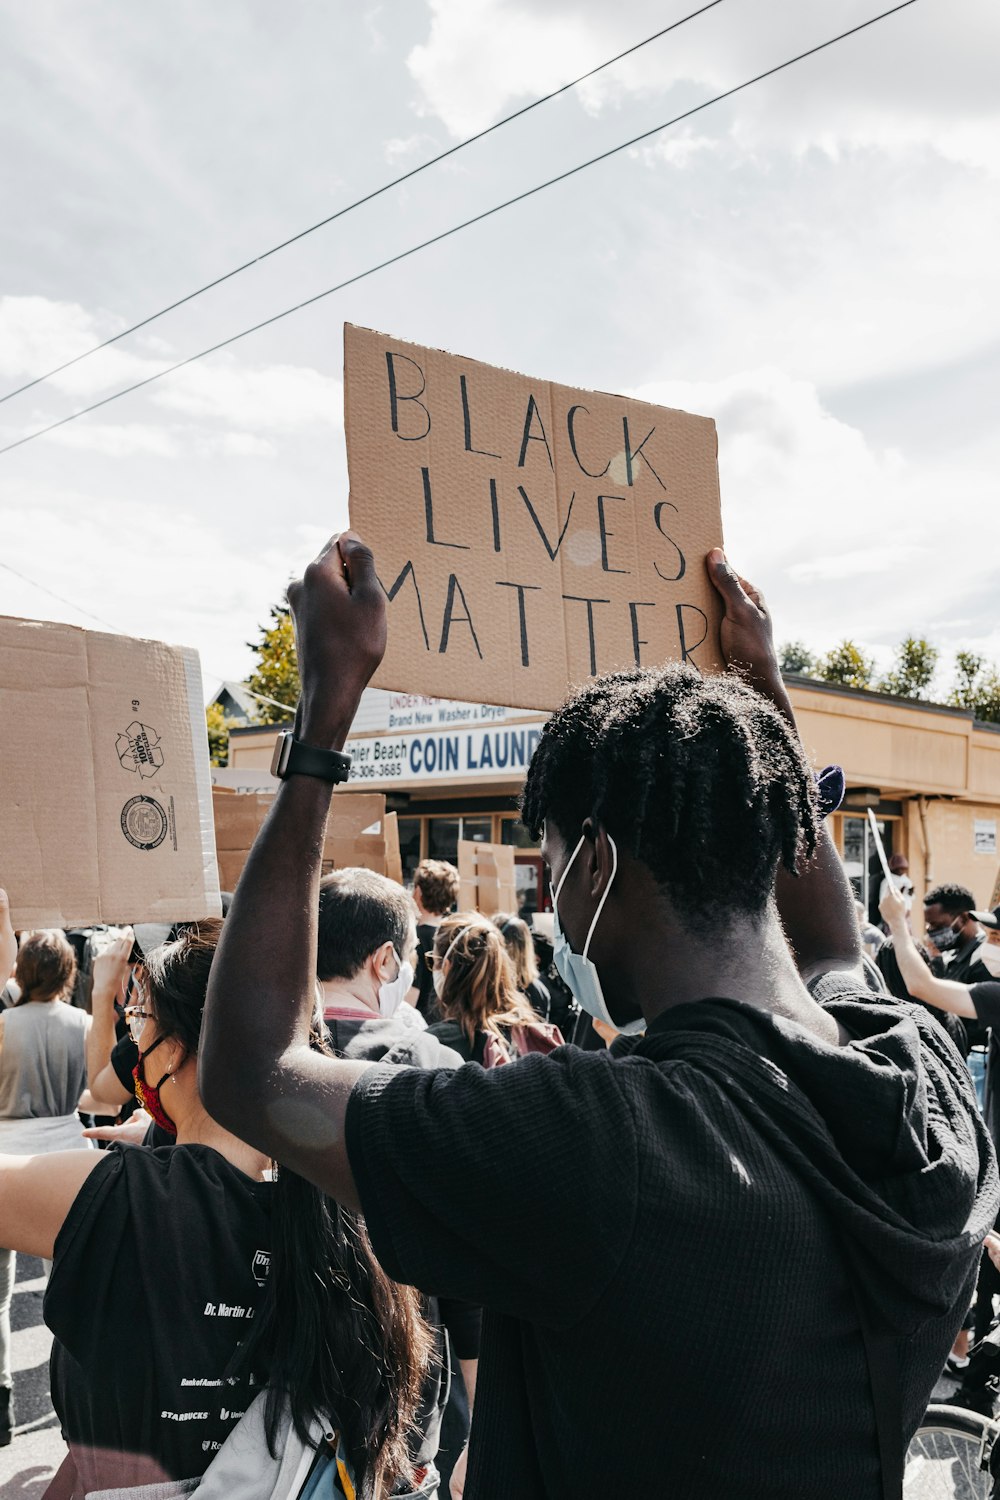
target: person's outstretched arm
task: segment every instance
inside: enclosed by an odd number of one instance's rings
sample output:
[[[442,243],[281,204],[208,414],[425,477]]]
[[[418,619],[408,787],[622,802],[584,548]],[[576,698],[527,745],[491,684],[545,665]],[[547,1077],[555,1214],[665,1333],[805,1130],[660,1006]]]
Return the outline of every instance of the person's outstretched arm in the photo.
[[[889,927],[900,972],[907,990],[911,996],[950,1013],[969,1018],[975,1018],[977,1014],[968,986],[955,981],[939,978],[933,974],[917,949],[908,926],[905,902],[894,886],[885,890],[879,905],[880,914]]]
[[[797,878],[780,868],[776,883],[776,901],[785,933],[803,980],[830,969],[857,970],[860,978],[862,951],[852,889],[825,823],[821,828],[816,853]],[[797,735],[793,709],[783,682],[773,642],[772,622],[761,593],[732,570],[720,549],[712,549],[707,558],[708,573],[726,608],[721,630],[721,646],[728,665],[742,675],[749,685],[771,700]]]
[[[115,1001],[123,992],[129,971],[129,959],[134,942],[132,928],[126,928],[122,933],[111,940],[107,948],[96,956],[94,963],[91,1008],[91,1022],[86,1039],[86,1056],[88,1087],[94,1099],[114,1107],[113,1114],[133,1095],[125,1088],[115,1073],[110,1058],[116,1042]]]
[[[309,1023],[314,1003],[319,878],[332,786],[314,777],[297,774],[284,781],[242,873],[211,970],[199,1054],[199,1087],[208,1113],[237,1136],[302,1175],[348,1206],[359,1207],[345,1147],[344,1126],[349,1091],[368,1064],[332,1059],[309,1050]],[[322,749],[340,750],[345,742],[362,693],[385,651],[385,601],[369,549],[351,532],[334,538],[287,593],[294,623],[301,685],[295,732],[298,739]]]

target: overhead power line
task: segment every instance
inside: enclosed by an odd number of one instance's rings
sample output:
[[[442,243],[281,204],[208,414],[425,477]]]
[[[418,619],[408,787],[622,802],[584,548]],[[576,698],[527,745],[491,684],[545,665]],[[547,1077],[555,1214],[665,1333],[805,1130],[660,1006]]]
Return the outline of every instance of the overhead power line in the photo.
[[[282,320],[287,317],[500,213],[620,153],[790,67],[829,48],[914,4],[917,0],[902,0],[898,4],[855,26],[782,62],[648,130],[417,244],[227,338],[0,448],[2,455],[151,384]]]
[[[110,337],[0,397],[1,404],[49,379],[163,317],[317,231],[329,225],[525,115],[556,98],[720,4],[724,0],[709,0],[702,6],[547,94],[542,96],[333,213]]]

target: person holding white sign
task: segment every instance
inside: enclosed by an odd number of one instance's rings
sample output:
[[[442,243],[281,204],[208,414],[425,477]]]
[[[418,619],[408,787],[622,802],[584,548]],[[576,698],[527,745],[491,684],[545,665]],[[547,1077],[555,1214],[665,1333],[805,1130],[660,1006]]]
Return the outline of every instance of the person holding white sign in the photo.
[[[1000,1203],[993,1153],[954,1049],[934,1022],[878,1002],[866,986],[850,886],[818,812],[816,788],[795,730],[762,600],[713,550],[707,564],[725,612],[721,645],[732,672],[703,680],[690,666],[620,672],[582,687],[548,721],[530,767],[521,811],[553,873],[556,963],[582,1006],[623,1033],[607,1052],[564,1048],[490,1071],[394,1069],[322,1058],[309,1051],[323,829],[333,784],[348,774],[340,748],[385,644],[385,601],[370,550],[352,533],[333,539],[290,592],[303,690],[282,786],[246,864],[211,975],[199,1075],[212,1116],[345,1204],[362,1207],[375,1251],[393,1278],[484,1305],[483,1349],[465,1492],[469,1500],[662,1495],[708,1500],[736,1492],[745,1500],[877,1500],[900,1492],[903,1455],[969,1304],[981,1245]]]

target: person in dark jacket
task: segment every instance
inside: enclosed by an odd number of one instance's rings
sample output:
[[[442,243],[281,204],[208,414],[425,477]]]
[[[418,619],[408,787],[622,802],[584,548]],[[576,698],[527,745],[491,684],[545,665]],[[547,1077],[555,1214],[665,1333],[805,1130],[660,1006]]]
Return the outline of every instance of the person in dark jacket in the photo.
[[[422,1071],[312,1058],[307,1046],[313,994],[314,911],[330,785],[304,774],[285,781],[240,879],[207,1005],[201,1075],[212,1113],[349,1204],[362,1204],[376,1253],[394,1277],[484,1305],[483,1345],[466,1489],[479,1500],[658,1495],[708,1500],[736,1491],[745,1500],[874,1500],[901,1487],[901,1462],[968,1305],[981,1245],[1000,1201],[995,1162],[964,1065],[941,1028],[913,1007],[874,1001],[865,983],[850,885],[818,814],[816,787],[796,732],[762,600],[713,552],[708,567],[722,607],[721,651],[735,671],[705,678],[683,666],[613,673],[577,690],[544,726],[528,772],[521,812],[553,874],[557,960],[582,1006],[623,1033],[610,1049],[588,1054],[568,1045],[507,1067]],[[350,533],[332,542],[290,591],[303,685],[296,732],[308,745],[339,751],[384,648],[386,602],[369,549]],[[869,1350],[889,1372],[895,1414],[873,1402]],[[240,1025],[251,992],[253,1025]]]

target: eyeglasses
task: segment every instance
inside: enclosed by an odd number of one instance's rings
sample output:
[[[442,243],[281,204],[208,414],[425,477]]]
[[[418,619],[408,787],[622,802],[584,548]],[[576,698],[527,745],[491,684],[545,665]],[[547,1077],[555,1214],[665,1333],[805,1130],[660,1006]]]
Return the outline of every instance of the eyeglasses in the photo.
[[[145,1009],[140,1005],[132,1005],[124,1007],[124,1016],[127,1028],[132,1041],[138,1045],[146,1020],[153,1019],[153,1013]]]

